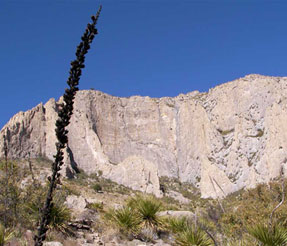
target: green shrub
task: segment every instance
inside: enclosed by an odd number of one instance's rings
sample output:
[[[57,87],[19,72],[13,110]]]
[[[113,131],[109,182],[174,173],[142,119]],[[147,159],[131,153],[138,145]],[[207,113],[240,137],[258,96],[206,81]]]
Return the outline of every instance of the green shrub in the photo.
[[[111,210],[108,214],[108,218],[110,218],[112,222],[114,222],[121,232],[125,234],[134,233],[138,232],[141,221],[137,214],[131,207],[125,206],[123,208]]]
[[[98,192],[102,191],[102,186],[100,184],[96,183],[97,184],[93,184],[92,187],[94,191]]]
[[[205,232],[197,228],[197,229],[189,227],[188,229],[181,232],[176,236],[176,245],[181,246],[210,246],[213,244],[211,240],[208,237]]]
[[[0,164],[0,217],[5,227],[11,227],[15,226],[18,222],[18,218],[19,210],[21,202],[21,193],[22,191],[19,184],[22,176],[21,170],[15,161],[1,161]]]
[[[174,217],[170,217],[166,219],[166,225],[167,229],[171,231],[172,233],[176,234],[181,232],[186,231],[191,224],[190,220],[185,217],[180,217],[178,218]]]
[[[87,206],[87,208],[91,209],[96,211],[103,210],[103,203],[89,203]]]
[[[82,194],[76,189],[74,188],[76,187],[71,186],[67,183],[68,184],[63,184],[61,188],[64,193],[65,191],[65,193],[67,196],[70,195],[80,196]]]
[[[55,204],[54,204],[51,209],[51,211],[50,215],[51,221],[49,225],[50,228],[58,231],[65,232],[66,232],[67,228],[67,224],[71,219],[71,212],[69,208],[68,208],[62,204],[59,205]]]
[[[56,191],[54,197],[54,202],[52,207],[51,207],[49,228],[58,231],[65,233],[67,230],[67,224],[71,219],[71,211],[64,204],[65,198],[63,195],[62,191]],[[30,190],[31,189],[27,195],[30,195],[29,200],[27,199],[26,203],[24,203],[24,212],[23,216],[24,216],[28,226],[32,229],[38,223],[40,216],[39,212],[41,208],[42,203],[45,197],[44,195],[46,190],[44,186],[40,186],[36,189],[30,186]]]
[[[156,229],[158,227],[162,224],[162,220],[158,214],[162,207],[162,204],[152,196],[137,196],[134,198],[132,198],[129,202],[130,207],[134,208],[143,224],[147,227],[151,227]]]
[[[262,224],[258,224],[258,225],[248,229],[249,234],[255,238],[262,246],[286,246],[287,244],[287,230],[277,225],[273,226],[272,228],[268,228],[268,226]]]

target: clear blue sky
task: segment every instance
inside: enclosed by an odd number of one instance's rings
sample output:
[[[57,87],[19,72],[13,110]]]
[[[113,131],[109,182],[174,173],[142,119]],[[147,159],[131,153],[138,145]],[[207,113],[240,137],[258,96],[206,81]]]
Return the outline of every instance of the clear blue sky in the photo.
[[[86,61],[86,65],[80,83],[80,90],[93,88],[117,96],[146,95],[153,97],[174,96],[195,90],[206,91],[213,86],[253,73],[276,76],[287,76],[287,1],[223,0],[204,1],[182,0],[101,0],[0,0],[0,73],[1,89],[0,128],[18,111],[26,111],[41,102],[45,103],[51,97],[58,98],[63,93],[68,75],[70,61],[74,59],[75,49],[91,15],[95,13],[100,3],[104,6],[98,25],[99,34],[95,39]]]

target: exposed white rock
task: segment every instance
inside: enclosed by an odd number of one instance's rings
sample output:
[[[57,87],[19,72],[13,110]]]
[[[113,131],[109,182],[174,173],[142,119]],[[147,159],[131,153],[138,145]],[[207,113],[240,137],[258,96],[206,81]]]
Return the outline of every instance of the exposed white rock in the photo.
[[[148,193],[152,193],[159,197],[162,195],[159,188],[160,188],[158,173],[158,169],[153,163],[148,161],[144,159],[140,156],[130,156],[122,162],[117,165],[113,168],[111,168],[111,171],[105,175],[116,182],[124,185],[133,189]]]
[[[176,178],[183,182],[191,183],[200,189],[203,197],[220,197],[245,187],[253,187],[260,182],[267,182],[279,175],[282,170],[286,170],[287,154],[287,77],[272,77],[257,75],[248,75],[243,78],[215,87],[207,93],[194,92],[172,98],[153,98],[136,96],[128,98],[120,98],[111,96],[98,91],[79,91],[76,96],[74,111],[69,128],[69,145],[66,152],[66,170],[69,174],[79,167],[89,174],[102,170],[104,176],[131,188],[154,193],[159,196],[159,177],[164,176]],[[9,157],[26,158],[29,152],[32,157],[41,155],[52,159],[55,149],[55,141],[54,126],[57,115],[58,102],[51,98],[45,105],[40,104],[31,110],[17,114],[2,128],[0,136],[0,149],[3,150],[3,134],[8,136]]]
[[[159,212],[159,216],[168,216],[178,218],[182,217],[191,218],[193,219],[195,215],[190,211],[180,211],[170,210],[166,210],[168,211],[163,211]]]
[[[171,190],[170,190],[166,193],[165,194],[165,195],[174,199],[178,201],[183,204],[187,204],[191,202],[191,200],[187,198],[184,197],[181,193]]]
[[[63,246],[63,244],[59,242],[44,242],[43,245],[46,246]]]
[[[70,195],[66,198],[65,205],[75,213],[79,213],[83,212],[86,208],[87,204],[87,202],[85,198],[81,196]]]

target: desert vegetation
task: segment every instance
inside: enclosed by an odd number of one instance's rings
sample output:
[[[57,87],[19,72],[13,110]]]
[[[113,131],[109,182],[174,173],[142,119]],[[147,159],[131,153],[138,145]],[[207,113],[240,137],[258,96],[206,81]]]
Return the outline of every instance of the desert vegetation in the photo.
[[[171,198],[164,196],[160,198],[134,191],[105,179],[98,175],[89,175],[82,173],[72,179],[62,178],[62,185],[57,187],[54,194],[54,205],[51,211],[49,227],[46,240],[63,242],[63,246],[76,241],[78,237],[96,233],[105,237],[115,238],[124,245],[130,245],[127,243],[137,241],[152,245],[160,240],[171,245],[228,245],[232,246],[241,245],[249,246],[254,245],[286,245],[287,206],[284,202],[273,214],[272,224],[270,226],[270,216],[275,207],[282,201],[282,180],[276,180],[267,184],[262,184],[253,189],[245,190],[232,194],[221,200],[225,213],[221,208],[217,201],[212,199],[202,199],[195,187],[192,198],[189,203],[184,204]],[[2,243],[8,242],[12,245],[20,245],[25,242],[27,246],[33,244],[33,237],[28,235],[26,231],[35,232],[39,222],[39,213],[50,183],[44,178],[48,175],[50,162],[42,159],[32,159],[34,182],[27,160],[9,161],[6,166],[4,159],[1,163],[1,189],[7,192],[5,198],[1,192],[0,203],[1,224],[0,239]],[[80,214],[76,207],[81,205],[70,206],[74,203],[69,202],[69,197],[74,197],[75,201],[87,199],[81,214],[87,214],[86,219],[81,221],[77,218]],[[177,189],[176,181],[172,186],[164,182],[170,182],[161,180],[166,185],[166,190]],[[191,190],[188,184],[181,184],[181,189]],[[101,184],[101,192],[94,188],[94,183]],[[5,165],[9,174],[8,187],[5,172]],[[192,197],[189,193],[182,193],[186,196]],[[183,213],[175,216],[177,212]],[[88,218],[90,222],[86,223]]]

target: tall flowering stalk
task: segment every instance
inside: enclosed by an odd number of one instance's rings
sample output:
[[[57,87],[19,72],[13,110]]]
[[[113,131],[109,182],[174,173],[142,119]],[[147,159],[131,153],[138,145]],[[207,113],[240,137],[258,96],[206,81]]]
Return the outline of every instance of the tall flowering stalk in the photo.
[[[50,222],[50,212],[53,205],[53,193],[60,182],[60,171],[63,164],[64,155],[63,151],[68,141],[67,132],[69,131],[65,128],[70,124],[70,119],[73,113],[73,107],[75,95],[78,90],[78,86],[82,70],[85,66],[84,64],[85,60],[85,56],[90,48],[90,44],[98,33],[96,27],[97,22],[102,8],[101,5],[96,15],[91,17],[93,23],[89,23],[81,39],[82,40],[77,48],[76,55],[76,59],[71,62],[70,75],[67,82],[69,86],[65,91],[63,96],[64,102],[61,107],[58,113],[58,119],[56,122],[56,128],[55,130],[57,139],[56,148],[57,152],[54,156],[54,161],[52,165],[52,175],[48,177],[50,183],[49,188],[44,206],[42,210],[42,214],[39,226],[37,230],[37,235],[34,236],[35,246],[42,246],[46,236],[48,230],[48,226]]]

